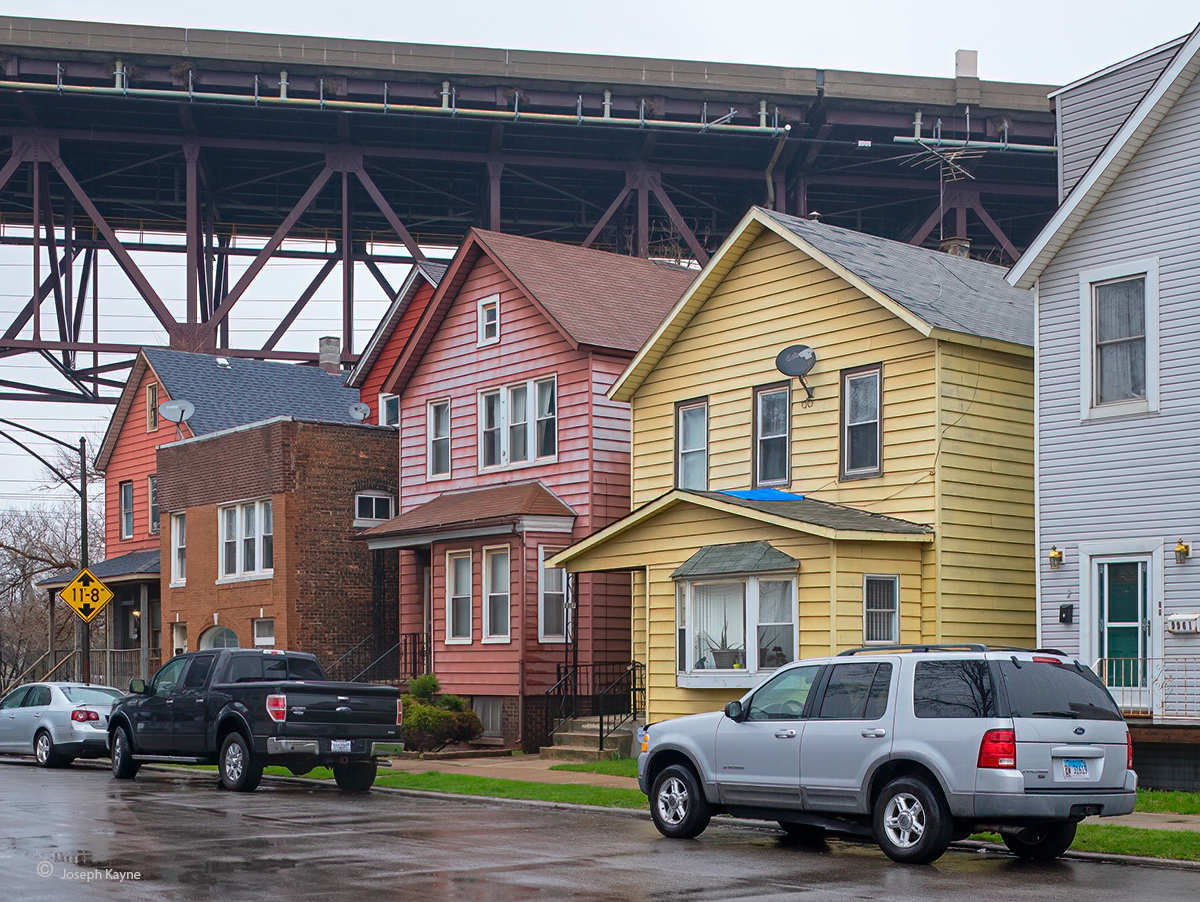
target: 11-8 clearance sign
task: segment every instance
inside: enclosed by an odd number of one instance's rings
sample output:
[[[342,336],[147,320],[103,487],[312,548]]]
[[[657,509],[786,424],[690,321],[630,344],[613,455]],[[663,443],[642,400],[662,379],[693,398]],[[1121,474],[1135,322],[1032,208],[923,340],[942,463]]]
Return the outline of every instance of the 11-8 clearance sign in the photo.
[[[113,592],[85,567],[59,594],[61,599],[86,623],[90,623],[110,601],[113,597]]]

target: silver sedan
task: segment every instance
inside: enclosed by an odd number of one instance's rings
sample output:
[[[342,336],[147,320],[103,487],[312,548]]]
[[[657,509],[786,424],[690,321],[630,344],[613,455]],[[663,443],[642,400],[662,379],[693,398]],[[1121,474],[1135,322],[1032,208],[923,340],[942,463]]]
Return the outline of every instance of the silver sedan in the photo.
[[[112,687],[66,682],[40,682],[21,685],[7,694],[0,702],[0,754],[33,754],[40,767],[64,766],[77,758],[107,757],[107,724],[113,703],[126,693]]]

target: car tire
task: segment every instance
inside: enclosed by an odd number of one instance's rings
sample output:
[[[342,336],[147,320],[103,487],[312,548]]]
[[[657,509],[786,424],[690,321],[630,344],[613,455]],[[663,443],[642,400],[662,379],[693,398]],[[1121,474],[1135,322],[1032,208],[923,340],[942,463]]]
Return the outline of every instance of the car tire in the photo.
[[[261,759],[254,753],[246,739],[241,733],[234,731],[227,735],[222,745],[218,765],[221,786],[229,790],[239,792],[250,792],[255,790],[261,782],[263,767]]]
[[[876,801],[872,817],[874,836],[881,850],[892,860],[902,863],[927,864],[939,858],[948,848],[954,827],[953,819],[939,791],[919,777],[900,777],[887,784]]]
[[[375,781],[377,773],[377,764],[374,760],[367,762],[351,762],[344,764],[335,764],[332,768],[335,780],[339,788],[345,792],[358,793],[368,792]]]
[[[37,765],[44,768],[55,768],[63,766],[67,763],[66,759],[56,751],[50,734],[47,730],[43,729],[37,732],[34,738],[34,754]]]
[[[819,826],[787,821],[778,821],[779,825],[787,835],[788,839],[807,845],[816,845],[825,841],[825,829]]]
[[[1001,834],[1004,843],[1010,851],[1024,860],[1046,862],[1056,859],[1069,849],[1076,835],[1076,821],[1060,821],[1047,824],[1031,826],[1015,832],[1005,832]]]
[[[115,779],[133,779],[141,765],[133,759],[133,746],[127,728],[123,725],[118,727],[113,731],[111,746],[111,770]]]
[[[694,773],[688,766],[672,765],[665,768],[654,780],[650,797],[652,820],[661,834],[670,838],[694,838],[705,830],[713,813]]]

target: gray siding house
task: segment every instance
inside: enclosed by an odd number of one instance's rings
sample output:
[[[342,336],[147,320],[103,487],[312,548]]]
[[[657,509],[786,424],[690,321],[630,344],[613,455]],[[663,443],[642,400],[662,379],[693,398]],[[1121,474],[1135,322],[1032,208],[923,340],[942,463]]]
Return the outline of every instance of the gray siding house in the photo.
[[[1157,785],[1200,785],[1200,743],[1200,702],[1200,546],[1191,547],[1200,537],[1200,77],[1200,27],[1190,35],[1066,87],[1054,97],[1061,125],[1063,205],[1007,277],[1016,286],[1036,289],[1035,425],[1037,496],[1039,643],[1081,655],[1101,674],[1133,723],[1135,740],[1143,749],[1139,770]]]

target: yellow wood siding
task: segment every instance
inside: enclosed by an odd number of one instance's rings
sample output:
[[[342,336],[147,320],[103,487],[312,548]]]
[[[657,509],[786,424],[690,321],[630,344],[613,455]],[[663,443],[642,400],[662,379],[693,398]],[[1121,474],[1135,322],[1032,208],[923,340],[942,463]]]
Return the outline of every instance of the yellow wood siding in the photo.
[[[942,343],[939,350],[941,435],[939,459],[938,590],[941,612],[940,640],[951,642],[970,640],[1033,646],[1035,635],[1033,456],[1032,367],[1030,359],[966,346]]]

